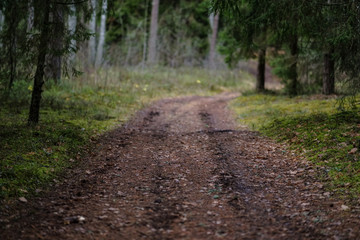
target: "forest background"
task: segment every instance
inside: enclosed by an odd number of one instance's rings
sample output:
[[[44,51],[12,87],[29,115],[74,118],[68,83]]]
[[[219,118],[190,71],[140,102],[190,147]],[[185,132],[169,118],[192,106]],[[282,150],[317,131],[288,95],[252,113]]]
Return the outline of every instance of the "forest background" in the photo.
[[[287,142],[293,149],[326,168],[323,178],[330,181],[328,186],[341,192],[357,194],[360,190],[358,152],[360,144],[358,112],[356,106],[359,87],[360,3],[352,0],[335,1],[329,0],[303,1],[267,1],[205,0],[201,1],[179,0],[88,0],[1,0],[0,5],[0,145],[0,198],[5,199],[38,193],[68,167],[80,162],[81,156],[102,133],[126,121],[136,110],[159,98],[193,94],[204,95],[214,94],[224,91],[240,91],[244,94],[231,105],[237,113],[239,121],[268,135]],[[351,96],[338,100],[333,100],[337,96]]]

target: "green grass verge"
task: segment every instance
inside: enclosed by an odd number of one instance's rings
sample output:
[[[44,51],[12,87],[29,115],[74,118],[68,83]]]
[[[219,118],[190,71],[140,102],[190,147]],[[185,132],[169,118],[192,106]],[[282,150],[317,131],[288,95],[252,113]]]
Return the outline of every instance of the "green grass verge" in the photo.
[[[253,87],[253,80],[248,74],[236,72],[222,71],[210,71],[203,69],[176,69],[156,68],[143,70],[110,68],[96,73],[86,74],[76,79],[66,79],[59,85],[47,83],[44,91],[39,125],[31,128],[26,125],[31,89],[31,84],[20,80],[14,86],[14,90],[6,102],[2,102],[0,108],[0,199],[10,200],[18,197],[37,193],[37,189],[46,187],[68,167],[72,166],[81,159],[82,148],[87,146],[91,138],[111,129],[128,120],[135,111],[160,98],[187,95],[210,95],[225,91],[233,91],[248,90]]]
[[[239,122],[247,126],[279,141],[288,143],[290,148],[305,156],[314,163],[324,167],[325,171],[322,176],[324,180],[328,180],[330,189],[344,195],[357,196],[360,192],[360,159],[359,155],[360,147],[360,116],[359,112],[355,110],[349,111],[338,111],[336,107],[338,102],[334,99],[325,99],[320,96],[304,96],[293,98],[289,98],[284,96],[266,95],[250,95],[240,97],[231,104],[237,114]]]

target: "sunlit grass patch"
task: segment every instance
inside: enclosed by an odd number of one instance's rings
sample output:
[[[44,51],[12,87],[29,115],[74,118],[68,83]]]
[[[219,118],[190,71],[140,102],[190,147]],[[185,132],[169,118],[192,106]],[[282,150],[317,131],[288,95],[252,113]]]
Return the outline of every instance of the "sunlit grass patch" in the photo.
[[[243,96],[234,101],[232,105],[237,114],[239,122],[248,126],[280,141],[288,143],[290,148],[305,156],[310,160],[317,164],[325,167],[326,173],[323,180],[330,179],[329,187],[339,192],[346,194],[360,194],[360,157],[359,153],[360,147],[360,115],[358,111],[340,111],[336,109],[337,101],[334,99],[313,99],[308,96],[293,98],[272,95],[251,95],[249,96]]]

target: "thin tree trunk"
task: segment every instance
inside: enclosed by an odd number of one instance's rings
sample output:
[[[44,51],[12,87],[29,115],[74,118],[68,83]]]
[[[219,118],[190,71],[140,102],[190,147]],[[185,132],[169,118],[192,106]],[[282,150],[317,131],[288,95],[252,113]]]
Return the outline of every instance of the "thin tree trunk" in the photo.
[[[28,3],[28,10],[27,27],[27,33],[30,33],[33,27],[34,23],[34,8],[33,1],[30,0]]]
[[[258,55],[258,69],[257,73],[256,90],[257,92],[261,92],[265,90],[265,70],[266,64],[265,66],[266,49],[260,49]]]
[[[327,95],[334,94],[335,92],[335,62],[333,58],[334,48],[331,48],[331,49],[328,53],[324,54],[324,66],[323,85],[323,94]]]
[[[159,0],[153,0],[152,5],[151,17],[150,32],[148,47],[148,58],[147,60],[148,64],[153,65],[151,64],[156,64],[156,52],[157,38],[158,22],[159,2]]]
[[[0,9],[0,34],[3,30],[4,21],[5,17],[2,11]],[[2,46],[2,42],[0,42],[0,48]]]
[[[144,35],[143,44],[143,51],[141,65],[143,69],[144,69],[146,62],[147,44],[147,28],[148,10],[148,0],[146,0],[145,3],[145,11],[143,25],[144,25],[143,30]],[[139,24],[138,28],[140,26]]]
[[[68,29],[70,33],[72,40],[71,38],[70,47],[71,48],[70,50],[69,63],[71,64],[74,62],[75,58],[75,54],[77,47],[77,43],[75,39],[74,40],[74,35],[76,30],[77,22],[76,9],[75,5],[70,5],[70,9],[71,11],[69,15],[68,16]]]
[[[96,58],[95,65],[96,68],[100,67],[103,61],[103,55],[105,39],[106,27],[107,6],[107,0],[103,0],[101,15],[100,33],[99,40],[97,48]]]
[[[2,11],[0,9],[0,33],[3,29],[4,19],[4,15]]]
[[[40,105],[42,93],[42,87],[44,83],[43,76],[44,78],[44,72],[46,56],[48,51],[48,45],[50,38],[49,24],[50,8],[50,0],[45,0],[44,13],[41,33],[40,38],[40,42],[38,46],[38,52],[37,67],[34,79],[34,83],[33,88],[30,108],[29,112],[28,125],[36,125],[39,121],[39,117]]]
[[[2,11],[0,9],[0,35],[2,33],[3,29],[4,21],[5,17]],[[0,48],[2,48],[3,44],[1,40],[0,43]]]
[[[16,29],[18,24],[17,15],[18,14],[17,3],[13,2],[12,2],[10,6],[10,10],[11,14],[9,20],[9,25],[7,29],[8,31],[8,35],[10,36],[9,40],[8,57],[8,63],[10,70],[9,83],[8,88],[10,91],[12,87],[16,77],[17,59],[17,54],[16,52],[17,46]]]
[[[91,3],[92,13],[89,25],[89,29],[91,34],[95,34],[91,36],[89,40],[89,62],[90,66],[93,66],[95,62],[96,50],[96,35],[95,37],[96,31],[96,0],[91,0]]]
[[[210,21],[213,20],[212,24],[210,24],[212,28],[212,33],[210,41],[210,45],[209,60],[209,65],[210,69],[213,69],[217,67],[215,65],[216,49],[217,36],[218,30],[219,18],[219,14],[214,15],[216,16],[210,16]]]
[[[289,79],[290,77],[289,94],[292,96],[296,96],[297,94],[297,78],[298,76],[297,71],[298,53],[298,39],[297,35],[294,35],[290,44],[290,48],[291,52],[292,60],[290,67],[290,74]]]

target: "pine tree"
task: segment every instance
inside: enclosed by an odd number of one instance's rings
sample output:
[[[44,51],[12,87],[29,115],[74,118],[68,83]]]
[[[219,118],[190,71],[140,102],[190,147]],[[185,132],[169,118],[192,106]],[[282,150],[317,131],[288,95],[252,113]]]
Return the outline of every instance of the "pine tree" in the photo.
[[[42,95],[42,87],[44,83],[44,75],[46,56],[48,52],[48,46],[50,38],[50,0],[44,0],[44,9],[42,19],[43,17],[41,28],[40,41],[38,47],[38,53],[37,66],[35,75],[30,108],[29,112],[28,125],[36,125],[39,121],[40,103]]]

